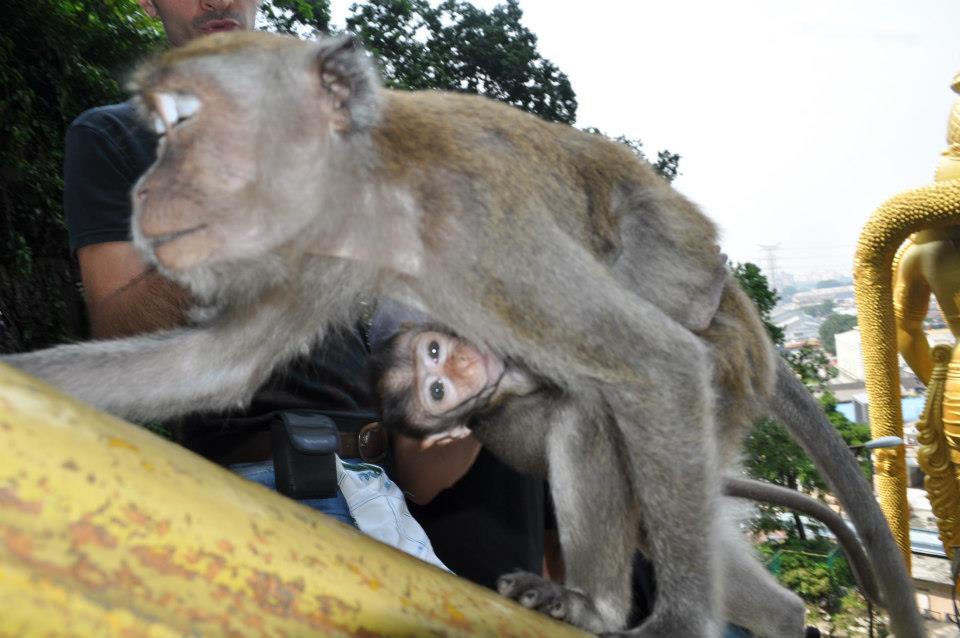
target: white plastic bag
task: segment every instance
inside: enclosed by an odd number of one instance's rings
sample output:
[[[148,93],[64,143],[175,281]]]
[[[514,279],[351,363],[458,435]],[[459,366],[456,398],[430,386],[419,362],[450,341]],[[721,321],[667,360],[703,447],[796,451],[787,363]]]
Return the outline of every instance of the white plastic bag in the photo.
[[[375,465],[351,461],[343,461],[336,456],[338,486],[346,500],[350,511],[359,529],[369,536],[447,571],[450,571],[435,554],[424,530],[409,512],[403,494],[382,468]]]

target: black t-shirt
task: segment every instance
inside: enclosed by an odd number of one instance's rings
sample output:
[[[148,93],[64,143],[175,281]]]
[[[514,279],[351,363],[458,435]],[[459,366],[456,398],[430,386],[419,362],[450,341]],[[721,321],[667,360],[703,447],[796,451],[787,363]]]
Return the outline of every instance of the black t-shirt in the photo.
[[[155,159],[157,139],[156,134],[144,126],[130,102],[94,108],[83,113],[74,120],[66,134],[64,170],[64,207],[71,250],[102,242],[130,241],[131,190],[133,185]]]
[[[494,588],[498,577],[510,571],[523,570],[540,574],[542,567],[544,544],[544,485],[542,480],[517,473],[483,448],[470,471],[452,487],[442,492],[427,506],[410,505],[411,512],[424,528],[438,557],[455,573],[484,586]]]

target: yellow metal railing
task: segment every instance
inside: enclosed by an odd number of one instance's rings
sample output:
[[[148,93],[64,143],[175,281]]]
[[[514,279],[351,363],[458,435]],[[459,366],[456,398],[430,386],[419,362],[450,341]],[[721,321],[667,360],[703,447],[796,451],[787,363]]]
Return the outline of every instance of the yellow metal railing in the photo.
[[[0,365],[0,637],[63,636],[230,636],[494,636],[553,637],[585,635],[574,629],[529,611],[485,589],[448,574],[368,538],[357,531],[235,475],[143,429],[94,410],[13,369]]]

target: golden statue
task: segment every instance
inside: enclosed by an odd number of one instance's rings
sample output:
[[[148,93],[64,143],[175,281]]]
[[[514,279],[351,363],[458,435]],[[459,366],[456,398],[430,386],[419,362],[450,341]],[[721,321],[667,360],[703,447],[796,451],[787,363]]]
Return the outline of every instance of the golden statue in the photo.
[[[855,266],[856,292],[871,413],[872,436],[902,436],[897,351],[925,384],[930,385],[926,409],[919,425],[921,449],[917,457],[928,476],[927,485],[947,551],[952,554],[953,539],[960,539],[960,499],[954,467],[960,463],[960,446],[947,444],[951,438],[960,443],[960,350],[952,363],[949,351],[933,353],[922,330],[931,294],[935,295],[954,336],[960,335],[960,98],[955,102],[948,125],[948,144],[936,172],[934,184],[893,197],[873,215],[861,234]],[[905,449],[879,450],[876,459],[877,485],[881,503],[908,563],[910,558]],[[960,95],[960,73],[953,80],[952,89]]]
[[[960,336],[960,225],[947,225],[914,233],[898,251],[893,263],[893,304],[896,321],[898,350],[906,362],[928,388],[927,406],[918,424],[920,448],[917,459],[926,474],[925,484],[937,519],[941,538],[950,556],[960,541],[960,402],[960,349],[941,347],[942,351],[934,355],[922,329],[931,293],[936,297],[943,317],[955,340]],[[946,182],[960,178],[960,98],[951,113],[947,137],[948,144],[935,175],[935,182]],[[960,74],[954,80],[953,89],[960,94]]]

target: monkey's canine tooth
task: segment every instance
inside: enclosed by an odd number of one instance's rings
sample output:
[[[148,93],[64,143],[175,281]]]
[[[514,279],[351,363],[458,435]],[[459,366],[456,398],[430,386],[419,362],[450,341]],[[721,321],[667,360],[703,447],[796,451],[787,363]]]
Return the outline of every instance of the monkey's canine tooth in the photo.
[[[175,97],[176,110],[180,119],[187,119],[197,114],[202,106],[201,102],[196,96],[188,94],[177,94]]]
[[[174,125],[178,120],[177,105],[175,97],[171,94],[167,93],[159,93],[155,95],[155,103],[156,109],[162,119],[169,125]]]

